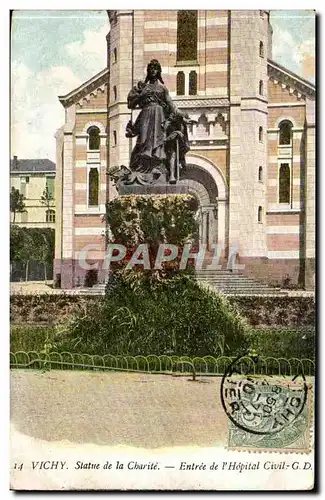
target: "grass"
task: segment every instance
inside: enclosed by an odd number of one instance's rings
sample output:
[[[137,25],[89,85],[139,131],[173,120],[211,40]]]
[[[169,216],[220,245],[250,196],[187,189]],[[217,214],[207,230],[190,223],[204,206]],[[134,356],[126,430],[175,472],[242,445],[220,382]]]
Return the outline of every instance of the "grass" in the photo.
[[[44,349],[45,344],[53,344],[56,333],[56,328],[47,326],[11,326],[10,339],[10,351],[14,353],[20,351],[40,351]]]
[[[250,348],[262,356],[269,356],[289,358],[293,357],[315,359],[315,327],[293,328],[281,328],[259,329],[252,329],[249,335],[249,340]],[[10,347],[10,351],[14,353],[20,351],[43,351],[46,347],[50,350],[55,350],[55,338],[58,332],[57,328],[50,326],[20,326],[11,326]]]

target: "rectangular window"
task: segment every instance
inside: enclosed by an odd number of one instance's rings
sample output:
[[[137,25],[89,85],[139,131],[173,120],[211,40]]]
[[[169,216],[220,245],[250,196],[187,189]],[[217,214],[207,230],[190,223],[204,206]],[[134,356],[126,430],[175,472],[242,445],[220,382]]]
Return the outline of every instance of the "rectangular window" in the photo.
[[[55,180],[54,177],[46,177],[46,187],[48,191],[50,197],[54,199],[54,184]]]
[[[24,177],[20,177],[20,188],[19,190],[21,195],[26,196],[26,178]]]
[[[55,211],[51,209],[50,209],[46,211],[46,222],[49,223],[54,223],[55,221]]]
[[[98,206],[99,198],[99,173],[97,168],[90,168],[89,172],[88,181],[88,202],[89,206]]]
[[[198,11],[192,10],[179,10],[177,16],[177,61],[192,61],[192,62],[197,60],[197,51],[198,29]]]
[[[279,170],[279,203],[284,203],[289,204],[290,202],[290,179],[291,181],[290,167],[288,163],[282,163]]]
[[[28,175],[25,179],[26,184],[29,183],[29,177]]]

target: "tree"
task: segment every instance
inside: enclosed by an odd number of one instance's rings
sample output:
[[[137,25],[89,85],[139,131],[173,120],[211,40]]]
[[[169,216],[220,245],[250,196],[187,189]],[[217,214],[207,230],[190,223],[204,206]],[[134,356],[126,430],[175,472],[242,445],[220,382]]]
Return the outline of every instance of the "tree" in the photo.
[[[54,205],[54,198],[47,185],[45,189],[46,190],[44,190],[40,200],[42,205],[46,208],[46,214],[47,214],[49,210],[53,209]]]
[[[16,213],[20,213],[27,212],[27,211],[25,207],[25,196],[22,194],[20,194],[19,190],[14,187],[12,187],[10,195],[10,210],[13,214],[13,221],[11,222],[15,223]]]
[[[16,225],[11,225],[10,232],[10,264],[19,263],[25,265],[25,280],[28,281],[29,263],[31,261],[42,262],[44,266],[45,282],[47,279],[47,270],[52,264],[54,256],[55,233],[54,229],[48,228],[32,228],[20,227]]]
[[[54,198],[52,194],[48,188],[48,186],[47,185],[41,197],[41,204],[47,208],[47,210],[50,209],[54,207]]]

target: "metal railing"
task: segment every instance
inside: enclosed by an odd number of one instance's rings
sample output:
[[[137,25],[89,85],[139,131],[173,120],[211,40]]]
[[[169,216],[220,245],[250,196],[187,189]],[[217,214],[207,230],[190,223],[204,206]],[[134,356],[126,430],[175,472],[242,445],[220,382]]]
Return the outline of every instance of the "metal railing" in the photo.
[[[112,355],[108,354],[103,356],[65,352],[52,352],[48,353],[32,351],[19,351],[15,353],[10,352],[10,368],[15,369],[38,369],[109,371],[172,374],[192,374],[194,381],[196,376],[222,376],[236,357],[221,356],[219,357],[207,356],[190,358],[186,356],[150,355],[146,356]],[[248,373],[255,375],[269,375],[292,376],[302,373],[306,376],[313,376],[315,372],[315,362],[311,359],[260,357],[254,360],[249,356],[243,356],[236,364],[236,370],[243,374]]]

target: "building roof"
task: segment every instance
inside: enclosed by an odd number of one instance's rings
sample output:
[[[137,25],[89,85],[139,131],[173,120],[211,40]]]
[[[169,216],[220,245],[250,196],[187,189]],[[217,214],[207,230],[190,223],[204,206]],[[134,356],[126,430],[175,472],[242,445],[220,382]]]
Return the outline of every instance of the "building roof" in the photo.
[[[288,84],[292,86],[303,94],[311,97],[315,97],[316,89],[314,84],[308,81],[272,60],[268,59],[268,74],[279,77]],[[64,96],[59,96],[59,100],[64,107],[68,107],[73,103],[80,101],[84,96],[92,92],[96,91],[96,89],[104,84],[107,84],[109,76],[109,72],[108,68],[104,68],[103,70],[95,75],[76,89],[73,90]]]
[[[56,164],[48,159],[19,159],[15,157],[10,160],[10,172],[13,173],[56,173]]]
[[[278,63],[272,60],[268,59],[268,74],[278,78],[278,79],[300,91],[301,93],[310,97],[315,97],[316,89],[315,85],[289,70]]]
[[[109,69],[106,67],[101,71],[85,82],[80,86],[70,92],[64,96],[59,96],[58,98],[62,105],[65,107],[69,106],[74,103],[78,101],[88,94],[97,90],[97,88],[103,85],[107,84],[109,75]]]

